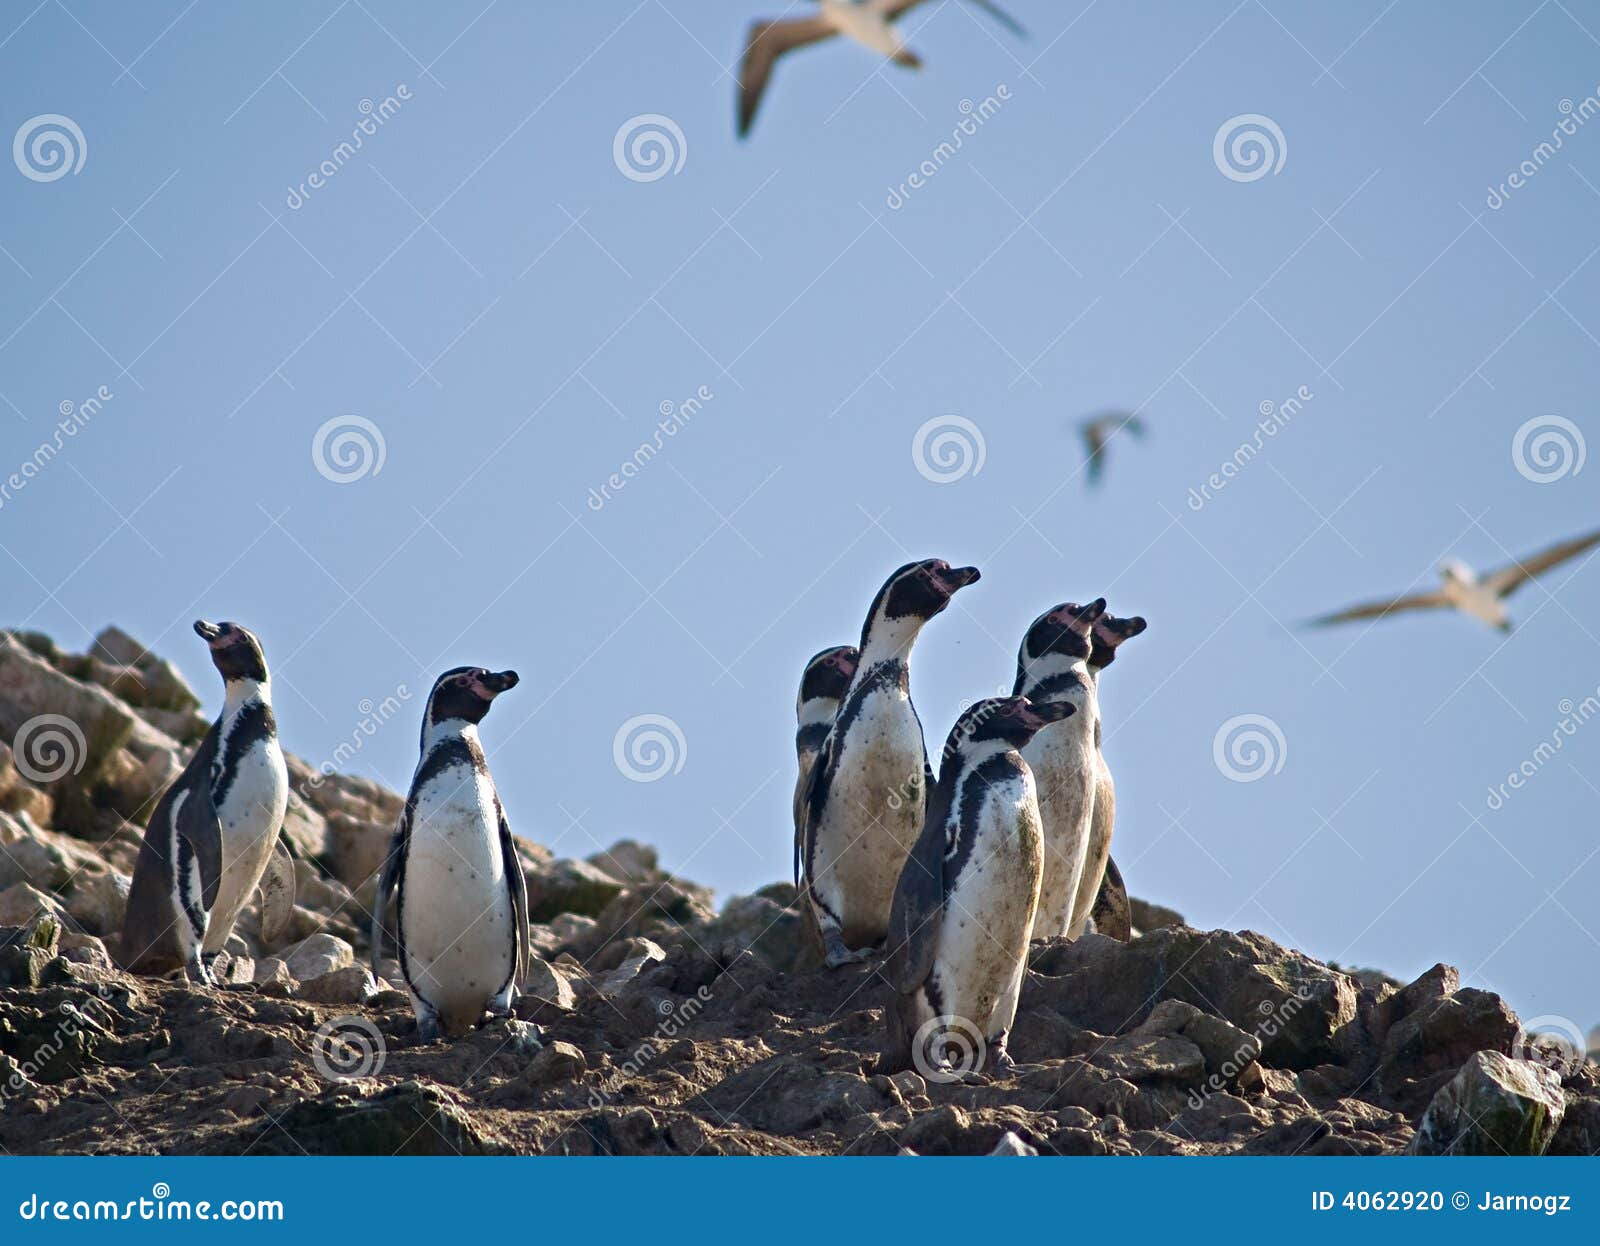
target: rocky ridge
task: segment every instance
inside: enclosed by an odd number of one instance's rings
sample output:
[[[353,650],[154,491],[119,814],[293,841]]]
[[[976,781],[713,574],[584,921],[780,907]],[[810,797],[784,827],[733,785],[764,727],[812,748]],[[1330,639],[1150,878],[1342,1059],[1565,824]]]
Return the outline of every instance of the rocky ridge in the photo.
[[[1135,938],[1125,943],[1097,935],[1035,944],[1011,1046],[1020,1066],[1001,1080],[947,1080],[942,1072],[873,1073],[887,986],[870,963],[827,973],[802,963],[793,888],[782,882],[714,909],[710,890],[662,871],[653,849],[628,839],[581,861],[520,841],[538,954],[516,1014],[452,1044],[419,1045],[406,996],[366,969],[368,908],[401,797],[376,783],[290,761],[293,793],[286,831],[296,858],[298,900],[287,931],[265,940],[257,905],[245,910],[213,990],[123,974],[110,958],[144,819],[208,726],[182,673],[112,627],[83,655],[67,654],[39,634],[0,633],[0,840],[0,1146],[9,1152],[735,1154],[1167,1154],[1596,1153],[1600,1148],[1600,1076],[1578,1051],[1524,1035],[1518,1017],[1494,994],[1460,986],[1457,971],[1440,964],[1410,984],[1321,963],[1252,932],[1197,931],[1170,910],[1134,901]]]

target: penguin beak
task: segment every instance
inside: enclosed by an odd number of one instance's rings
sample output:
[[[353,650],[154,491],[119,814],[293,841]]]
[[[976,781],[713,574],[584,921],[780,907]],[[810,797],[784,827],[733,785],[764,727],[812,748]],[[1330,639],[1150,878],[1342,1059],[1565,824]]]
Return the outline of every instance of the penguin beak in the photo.
[[[1076,707],[1065,700],[1039,703],[1029,702],[1021,714],[1022,722],[1025,727],[1037,731],[1069,717],[1076,712]]]
[[[1097,620],[1104,614],[1106,607],[1106,600],[1101,596],[1082,608],[1079,612],[1079,618],[1085,622],[1092,623]]]
[[[941,583],[951,595],[969,585],[978,581],[981,577],[980,571],[975,567],[953,568],[940,574]]]
[[[479,680],[480,685],[492,697],[515,687],[519,682],[519,675],[514,671],[509,670],[497,673],[491,673]]]
[[[193,625],[194,630],[198,636],[210,644],[215,642],[222,634],[221,628],[216,624],[203,620],[196,620]]]
[[[1121,621],[1121,626],[1120,630],[1124,638],[1136,636],[1143,633],[1147,627],[1146,621],[1140,616],[1133,616]]]

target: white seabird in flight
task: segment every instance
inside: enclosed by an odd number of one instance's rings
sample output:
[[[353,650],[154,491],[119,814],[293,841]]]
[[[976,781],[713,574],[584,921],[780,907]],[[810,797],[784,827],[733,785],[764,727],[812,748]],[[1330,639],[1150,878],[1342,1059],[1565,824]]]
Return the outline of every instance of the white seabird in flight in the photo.
[[[819,0],[821,10],[814,17],[756,22],[750,27],[739,76],[738,133],[741,138],[747,135],[776,61],[784,53],[843,34],[905,67],[919,68],[922,60],[908,48],[891,23],[925,0]],[[990,0],[971,0],[1019,37],[1026,37],[1022,27]]]
[[[1506,632],[1512,629],[1503,600],[1525,582],[1599,544],[1600,530],[1556,544],[1545,550],[1480,576],[1460,560],[1450,559],[1441,565],[1442,584],[1438,591],[1409,595],[1363,604],[1311,620],[1311,625],[1321,625],[1371,618],[1380,618],[1399,611],[1438,608],[1453,608]]]

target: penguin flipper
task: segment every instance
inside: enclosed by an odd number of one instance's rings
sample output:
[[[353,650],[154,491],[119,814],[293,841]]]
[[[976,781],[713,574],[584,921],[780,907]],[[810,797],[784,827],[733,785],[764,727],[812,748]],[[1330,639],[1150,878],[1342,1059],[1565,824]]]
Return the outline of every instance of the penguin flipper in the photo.
[[[1096,932],[1126,942],[1132,938],[1131,911],[1125,884],[1114,859],[1107,857],[1105,872],[1091,912]]]
[[[883,968],[892,987],[904,996],[911,993],[924,983],[933,966],[943,914],[945,885],[944,871],[945,825],[948,813],[947,801],[934,789],[922,831],[902,867],[893,898],[887,940],[887,955]]]
[[[528,971],[531,947],[526,880],[503,809],[499,809],[499,828],[500,844],[513,912],[513,988],[519,988]]]
[[[400,816],[395,833],[391,840],[379,880],[373,907],[373,915],[370,939],[371,949],[371,966],[375,978],[381,976],[381,962],[391,946],[398,952],[400,936],[391,918],[398,892],[409,835],[411,806],[409,800]]]
[[[805,891],[809,877],[809,858],[817,816],[825,801],[834,762],[834,732],[830,730],[819,747],[806,782],[796,813],[793,866],[794,882],[797,889]]]
[[[209,779],[217,749],[217,733],[214,725],[191,764],[207,777],[207,781],[192,782],[182,793],[174,811],[174,828],[178,837],[187,843],[199,868],[202,905],[209,912],[214,905],[220,888],[222,869],[222,841],[220,821],[215,805]]]
[[[261,903],[260,933],[264,942],[275,944],[287,928],[292,917],[296,891],[295,865],[281,834],[275,841],[274,849],[259,884]]]

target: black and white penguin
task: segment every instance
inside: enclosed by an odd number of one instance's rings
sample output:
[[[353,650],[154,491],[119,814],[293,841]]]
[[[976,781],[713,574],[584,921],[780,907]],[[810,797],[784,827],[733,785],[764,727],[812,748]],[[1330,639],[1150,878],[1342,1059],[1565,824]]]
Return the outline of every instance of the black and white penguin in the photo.
[[[1064,722],[1035,736],[1024,752],[1037,784],[1045,841],[1045,857],[1035,932],[1039,938],[1067,935],[1087,855],[1098,758],[1095,741],[1098,713],[1093,682],[1088,672],[1092,625],[1105,609],[1104,598],[1084,606],[1064,602],[1041,615],[1030,626],[1020,646],[1014,693],[1042,703],[1068,702],[1078,711]]]
[[[160,799],[151,817],[133,870],[120,950],[123,966],[135,972],[158,973],[182,966],[192,982],[211,984],[210,963],[223,948],[242,909],[270,869],[275,879],[275,903],[281,905],[285,873],[292,886],[293,873],[280,839],[289,791],[288,773],[277,735],[268,670],[260,642],[248,629],[231,622],[215,624],[201,620],[193,624],[225,682],[224,707],[186,767]]]
[[[796,702],[797,732],[795,738],[798,773],[793,803],[797,830],[804,792],[811,768],[854,676],[860,655],[855,645],[839,645],[823,650],[812,657],[805,666]]]
[[[1014,1065],[1005,1048],[1016,1009],[1035,920],[1044,856],[1043,835],[1034,779],[1021,751],[1036,734],[1075,715],[1076,707],[1065,699],[1037,704],[1016,696],[980,701],[962,714],[947,738],[938,782],[929,801],[925,824],[901,872],[894,896],[885,973],[896,994],[887,1011],[888,1037],[877,1072],[892,1073],[916,1065],[926,1073],[944,1064],[947,1042],[965,1045],[961,1072],[1002,1071]]]
[[[413,1005],[422,1042],[463,1034],[482,1021],[485,1013],[508,1016],[528,964],[530,942],[526,885],[511,833],[480,743],[478,727],[496,697],[519,683],[517,674],[462,666],[443,673],[433,685],[424,714],[419,762],[382,871],[374,912],[371,955],[375,974],[383,956],[392,945]]]
[[[1115,812],[1115,793],[1111,773],[1103,756],[1101,720],[1098,714],[1098,683],[1100,674],[1114,659],[1119,645],[1146,630],[1146,621],[1138,616],[1122,618],[1103,613],[1093,624],[1088,670],[1096,695],[1097,716],[1095,726],[1096,777],[1087,852],[1069,931],[1074,937],[1085,929],[1087,921],[1094,913],[1107,871]]]
[[[922,626],[946,608],[956,592],[981,578],[977,568],[954,568],[941,559],[912,562],[896,570],[878,591],[864,621],[858,665],[845,699],[814,763],[797,818],[795,871],[828,967],[862,959],[886,934],[894,887],[906,855],[921,830],[930,775],[921,725],[910,697],[909,655]]]

